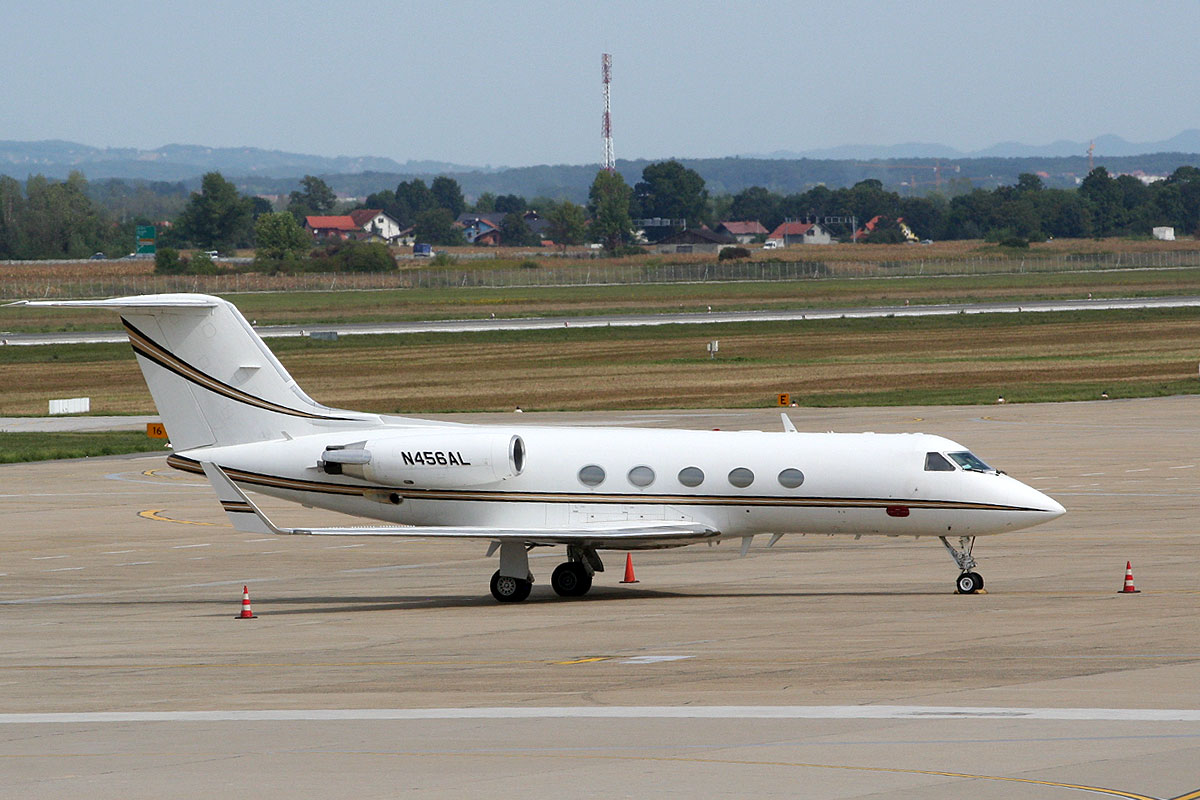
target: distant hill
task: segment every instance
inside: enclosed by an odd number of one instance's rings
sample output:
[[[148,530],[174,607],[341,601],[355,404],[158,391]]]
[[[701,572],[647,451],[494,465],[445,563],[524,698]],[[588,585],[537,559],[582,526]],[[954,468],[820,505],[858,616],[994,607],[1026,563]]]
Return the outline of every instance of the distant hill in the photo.
[[[1020,158],[1080,156],[1086,154],[1089,142],[1061,140],[1043,145],[1029,145],[1017,142],[1002,142],[977,151],[962,151],[945,145],[933,143],[909,143],[887,146],[865,145],[849,145],[830,148],[799,151],[776,151],[768,154],[752,155],[751,158],[796,159],[800,158],[866,160],[914,158]],[[1159,141],[1134,143],[1112,134],[1098,136],[1095,140],[1095,156],[1114,157],[1131,156],[1163,152],[1200,153],[1200,129],[1188,129],[1169,139]]]
[[[307,174],[346,174],[372,171],[393,172],[434,172],[474,170],[478,167],[431,161],[410,161],[402,164],[390,158],[369,156],[347,156],[327,157],[248,147],[236,148],[216,148],[193,145],[170,144],[151,150],[128,148],[98,148],[67,141],[48,140],[44,141],[0,141],[0,173],[22,178],[30,174],[40,174],[54,178],[64,178],[73,170],[80,170],[90,179],[118,178],[163,181],[189,180],[214,169],[228,176],[263,176],[281,178],[297,178]]]
[[[112,179],[135,183],[155,181],[182,183],[189,191],[198,188],[201,174],[217,169],[247,193],[282,196],[298,188],[299,180],[304,174],[320,175],[340,195],[362,198],[383,189],[394,189],[398,182],[419,177],[428,183],[439,174],[454,177],[470,200],[485,192],[584,201],[600,165],[543,165],[513,168],[477,167],[430,161],[399,162],[381,157],[323,157],[252,148],[212,148],[173,144],[152,150],[94,147],[65,141],[0,142],[0,173],[22,179],[33,173],[64,179],[71,170],[81,170],[99,191],[99,182]],[[907,194],[925,194],[939,186],[948,194],[1015,183],[1020,173],[1040,173],[1047,187],[1074,187],[1087,173],[1086,145],[1063,142],[1045,146],[1046,154],[998,155],[1017,151],[1025,145],[999,145],[965,157],[939,145],[900,145],[857,152],[853,147],[811,152],[836,155],[785,158],[781,155],[678,160],[701,174],[711,195],[735,193],[752,185],[785,194],[805,191],[817,185],[845,187],[865,179],[879,179],[888,189]],[[1162,143],[1131,144],[1115,136],[1097,138],[1095,161],[1113,172],[1138,172],[1165,176],[1181,165],[1200,166],[1200,131],[1192,129]],[[630,185],[636,183],[650,160],[619,160],[616,167]],[[1159,144],[1173,146],[1173,151],[1128,153]],[[938,155],[920,155],[921,148],[929,148]]]
[[[938,186],[936,166],[940,169],[942,190],[948,194],[1015,184],[1020,173],[1041,173],[1048,188],[1073,188],[1088,172],[1087,156],[1057,157],[939,159],[911,158],[865,162],[829,159],[781,159],[759,158],[678,159],[703,177],[710,195],[730,194],[755,185],[783,194],[802,192],[821,184],[834,188],[851,185],[866,179],[876,179],[895,192],[924,195]],[[339,194],[362,198],[381,189],[394,189],[397,183],[419,177],[428,183],[440,173],[455,178],[468,198],[476,198],[484,192],[585,201],[599,164],[585,165],[546,165],[489,171],[401,173],[324,174],[320,176]],[[1096,157],[1097,166],[1106,166],[1110,172],[1141,172],[1152,175],[1167,175],[1183,164],[1200,167],[1200,155],[1179,152],[1119,157]],[[296,179],[236,178],[243,191],[271,195],[285,194],[296,188]],[[648,160],[617,160],[617,169],[631,186],[639,180]]]

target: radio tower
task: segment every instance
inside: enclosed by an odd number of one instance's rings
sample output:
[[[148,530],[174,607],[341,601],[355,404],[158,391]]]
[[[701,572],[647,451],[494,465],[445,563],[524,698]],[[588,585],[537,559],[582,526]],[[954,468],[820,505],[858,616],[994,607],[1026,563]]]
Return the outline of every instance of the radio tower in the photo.
[[[610,103],[611,65],[611,54],[605,53],[602,56],[602,75],[604,106],[602,125],[602,133],[604,140],[604,154],[603,169],[611,172],[615,171],[615,159],[613,146]]]

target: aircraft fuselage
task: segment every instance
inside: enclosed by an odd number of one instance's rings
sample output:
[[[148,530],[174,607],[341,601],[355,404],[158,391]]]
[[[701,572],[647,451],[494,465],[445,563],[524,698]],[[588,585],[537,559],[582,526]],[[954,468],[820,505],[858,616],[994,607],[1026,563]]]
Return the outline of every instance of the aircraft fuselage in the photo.
[[[304,504],[398,524],[545,528],[617,521],[685,521],[705,523],[730,538],[763,533],[972,536],[1000,533],[1038,524],[1064,513],[1061,504],[1003,473],[960,468],[947,458],[951,469],[927,470],[927,454],[967,453],[966,448],[942,437],[920,434],[862,434],[559,427],[448,425],[380,428],[187,451],[171,457],[171,465],[198,473],[200,459],[217,463],[246,488]],[[348,453],[347,462],[330,469],[329,457]]]

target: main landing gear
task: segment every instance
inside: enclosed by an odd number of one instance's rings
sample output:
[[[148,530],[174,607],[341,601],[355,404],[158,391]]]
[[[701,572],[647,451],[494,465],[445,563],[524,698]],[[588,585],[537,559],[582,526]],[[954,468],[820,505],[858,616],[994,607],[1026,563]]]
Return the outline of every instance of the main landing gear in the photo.
[[[577,597],[582,596],[588,592],[592,585],[592,576],[583,563],[569,561],[560,564],[556,567],[551,576],[551,586],[557,594],[563,597]]]
[[[527,599],[531,591],[533,580],[529,579],[523,579],[502,575],[499,569],[492,575],[490,587],[493,597],[499,602],[519,602]]]
[[[972,556],[972,551],[975,537],[960,536],[958,548],[953,547],[945,536],[938,537],[962,572],[956,580],[956,592],[962,594],[971,594],[976,593],[983,589],[984,583],[982,576],[975,572],[976,563]]]
[[[490,586],[493,597],[500,602],[519,602],[528,598],[534,579],[528,568],[528,547],[522,542],[502,542],[500,546],[500,568],[492,577]],[[567,546],[567,561],[558,565],[553,572],[550,585],[558,595],[564,597],[580,597],[586,594],[592,586],[594,573],[604,571],[604,565],[592,546]]]

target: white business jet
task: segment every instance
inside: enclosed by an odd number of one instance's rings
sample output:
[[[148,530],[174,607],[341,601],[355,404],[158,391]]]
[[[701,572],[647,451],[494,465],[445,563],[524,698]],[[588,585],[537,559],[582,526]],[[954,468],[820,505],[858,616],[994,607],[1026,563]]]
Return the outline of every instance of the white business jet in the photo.
[[[235,528],[243,532],[306,535],[470,538],[490,541],[489,556],[499,550],[499,568],[491,578],[491,593],[501,603],[525,600],[534,581],[527,556],[532,547],[565,545],[567,559],[554,570],[550,585],[560,597],[583,596],[604,566],[598,551],[669,548],[740,537],[744,555],[756,534],[771,534],[770,545],[788,533],[938,537],[960,569],[956,591],[973,594],[984,586],[971,553],[975,537],[1012,531],[1051,520],[1065,513],[1060,503],[991,467],[956,442],[935,435],[798,433],[784,414],[782,433],[458,424],[340,410],[321,405],[306,396],[233,304],[213,296],[165,294],[92,301],[29,301],[29,305],[109,308],[119,312],[175,452],[168,459],[169,466],[208,477]],[[280,528],[263,513],[245,490],[388,523],[369,527]]]

